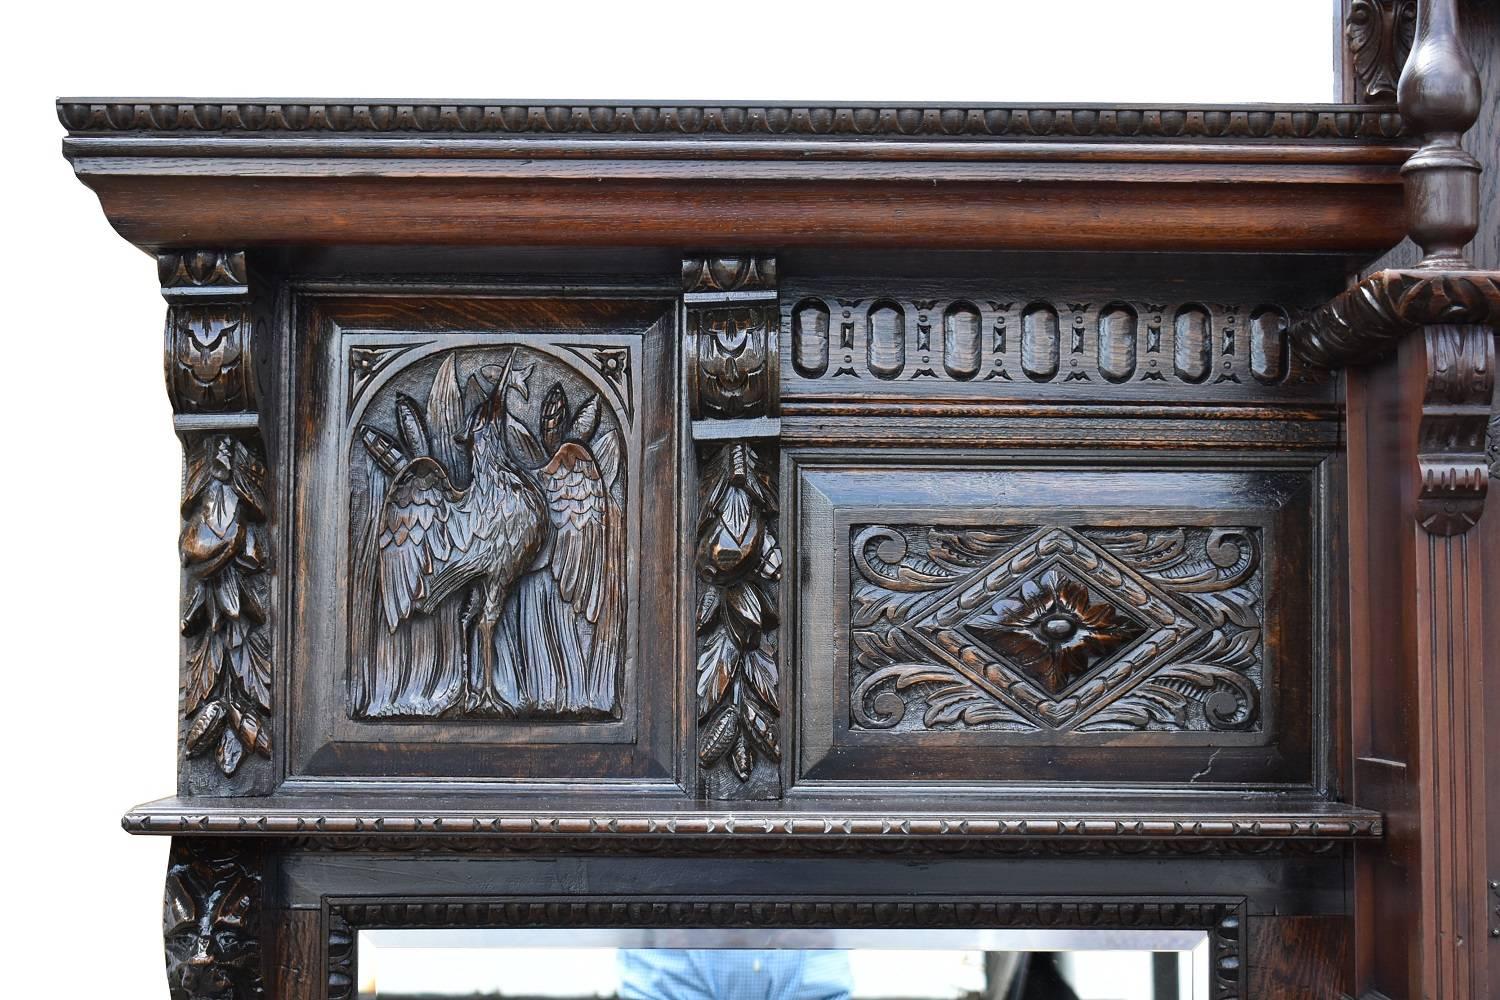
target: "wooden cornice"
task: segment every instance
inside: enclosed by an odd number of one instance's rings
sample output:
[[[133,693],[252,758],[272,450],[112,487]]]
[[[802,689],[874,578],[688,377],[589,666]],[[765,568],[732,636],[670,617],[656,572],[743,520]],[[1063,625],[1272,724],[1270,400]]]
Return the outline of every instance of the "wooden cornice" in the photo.
[[[142,248],[439,244],[478,246],[806,248],[810,247],[1376,253],[1402,236],[1400,167],[1414,148],[1390,106],[1076,107],[677,105],[669,106],[371,103],[281,103],[65,100],[58,104],[66,154],[120,232]]]

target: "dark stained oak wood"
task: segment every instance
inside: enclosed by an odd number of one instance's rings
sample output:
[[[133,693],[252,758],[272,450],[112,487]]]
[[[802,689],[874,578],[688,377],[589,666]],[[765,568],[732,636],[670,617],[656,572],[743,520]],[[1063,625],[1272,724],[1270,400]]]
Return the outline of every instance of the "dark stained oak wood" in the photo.
[[[1500,522],[1492,510],[1496,293],[1494,5],[1470,0],[1346,0],[1332,36],[1347,104],[1298,107],[673,104],[62,99],[63,152],[122,236],[156,256],[164,299],[166,384],[183,450],[180,763],[176,795],[130,810],[127,831],[174,838],[164,914],[170,990],[179,1000],[353,998],[360,927],[1188,927],[1208,934],[1214,999],[1480,1000],[1494,991],[1500,954],[1500,684]]]

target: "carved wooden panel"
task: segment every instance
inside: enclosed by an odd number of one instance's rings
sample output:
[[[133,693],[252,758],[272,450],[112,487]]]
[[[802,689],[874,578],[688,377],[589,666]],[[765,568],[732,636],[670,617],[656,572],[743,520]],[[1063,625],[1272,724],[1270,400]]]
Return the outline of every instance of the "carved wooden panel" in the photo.
[[[350,403],[349,490],[350,710],[356,718],[616,718],[624,650],[626,494],[630,471],[625,437],[634,401],[625,385],[626,361],[608,375],[594,366],[599,351],[619,351],[615,345],[573,344],[555,352],[515,345],[442,349],[441,343],[401,341],[388,347],[367,342],[351,349],[351,366],[359,375]],[[368,375],[365,359],[382,351],[397,355]]]
[[[1317,500],[1328,472],[1314,455],[1268,469],[1249,462],[1232,472],[1093,460],[1088,470],[977,455],[967,461],[920,466],[850,454],[795,456],[796,531],[800,758],[796,764],[803,781],[857,781],[887,778],[1015,781],[1316,782],[1314,684],[1326,666],[1328,639],[1314,631],[1326,567],[1316,541]]]
[[[292,655],[297,723],[294,767],[311,774],[447,775],[541,780],[603,776],[666,780],[674,771],[666,756],[672,729],[687,725],[675,709],[673,601],[681,579],[673,564],[688,547],[676,530],[671,461],[642,465],[646,450],[674,447],[677,394],[671,381],[670,304],[640,300],[420,299],[319,300],[309,298],[292,393],[311,409],[309,432],[293,441],[299,458],[293,554],[300,569]],[[643,657],[641,636],[650,636],[652,654]]]
[[[1016,732],[1060,732],[1257,730],[1264,665],[1260,656],[1262,567],[1259,528],[1002,526],[993,528],[855,524],[851,529],[851,725],[857,728],[914,730],[971,727]]]

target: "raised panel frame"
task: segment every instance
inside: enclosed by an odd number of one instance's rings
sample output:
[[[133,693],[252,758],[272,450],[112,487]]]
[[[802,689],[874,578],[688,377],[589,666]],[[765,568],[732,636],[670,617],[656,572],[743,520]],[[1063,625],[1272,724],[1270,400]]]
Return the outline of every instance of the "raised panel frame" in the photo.
[[[792,670],[797,723],[788,781],[805,793],[898,787],[1089,786],[1327,788],[1335,631],[1330,631],[1331,590],[1339,576],[1325,528],[1332,481],[1328,455],[1243,455],[1233,461],[1185,455],[1065,457],[986,448],[937,461],[899,452],[876,454],[845,449],[793,449],[786,455],[783,473],[789,485],[789,564],[798,567],[786,610],[797,622]],[[851,533],[872,522],[984,527],[990,525],[1254,528],[1261,537],[1265,574],[1261,723],[1246,730],[1099,733],[1001,732],[957,725],[915,732],[861,728],[853,722],[850,629]]]
[[[685,770],[679,634],[680,503],[645,502],[645,498],[678,496],[674,463],[645,461],[647,452],[675,454],[681,443],[676,302],[667,297],[612,292],[563,296],[550,292],[473,290],[446,294],[429,289],[322,286],[295,296],[289,323],[287,399],[308,417],[287,430],[289,523],[284,555],[297,570],[286,630],[289,745],[286,778],[293,787],[358,779],[397,783],[478,782],[543,787],[559,783],[680,790]],[[349,457],[352,441],[346,405],[381,377],[378,366],[367,372],[345,370],[348,352],[377,345],[395,347],[409,363],[421,356],[518,346],[586,371],[588,347],[625,352],[628,385],[617,401],[637,425],[628,437],[625,655],[618,717],[594,719],[355,719],[349,695],[348,595],[341,585],[349,562]],[[644,635],[665,635],[665,655],[646,657]],[[601,370],[585,376],[602,393],[612,390]]]

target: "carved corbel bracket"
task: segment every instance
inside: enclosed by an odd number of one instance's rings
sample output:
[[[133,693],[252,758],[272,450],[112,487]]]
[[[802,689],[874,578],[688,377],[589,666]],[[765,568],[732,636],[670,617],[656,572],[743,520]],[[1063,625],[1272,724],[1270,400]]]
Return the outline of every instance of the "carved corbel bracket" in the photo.
[[[1419,426],[1417,456],[1421,480],[1416,510],[1420,523],[1432,535],[1457,535],[1476,525],[1483,512],[1490,470],[1486,447],[1494,388],[1495,339],[1491,328],[1480,326],[1435,325],[1424,328],[1426,375]]]
[[[249,755],[271,756],[271,652],[267,470],[258,417],[250,286],[245,254],[235,251],[161,253],[157,261],[163,296],[168,303],[165,331],[166,382],[186,460],[180,545],[183,580],[181,630],[184,642],[182,668],[183,751],[187,760],[212,757],[217,771],[183,764],[182,791],[228,793],[247,790],[245,781],[229,785]]]
[[[1396,269],[1374,272],[1295,324],[1291,331],[1292,347],[1309,363],[1329,369],[1376,362],[1392,352],[1402,337],[1420,328],[1435,325],[1500,325],[1500,273],[1477,270]]]
[[[700,468],[695,562],[699,584],[695,623],[698,639],[695,683],[698,709],[698,751],[701,793],[716,799],[767,799],[781,796],[780,676],[777,653],[778,593],[782,556],[776,533],[779,507],[774,448],[779,431],[779,324],[774,257],[691,257],[683,261],[684,351],[690,413]]]
[[[163,929],[168,983],[171,1000],[259,1000],[264,994],[260,940],[263,879],[256,852],[231,840],[173,840],[164,894]]]
[[[1394,91],[1404,120],[1422,135],[1422,145],[1403,166],[1408,233],[1423,253],[1414,269],[1375,271],[1296,324],[1291,331],[1292,348],[1310,363],[1327,368],[1370,363],[1389,355],[1407,334],[1423,331],[1422,374],[1425,383],[1418,426],[1418,521],[1433,535],[1459,534],[1473,526],[1482,513],[1488,478],[1485,442],[1493,389],[1493,327],[1500,323],[1500,273],[1475,269],[1464,250],[1477,231],[1480,164],[1461,144],[1462,135],[1474,124],[1480,105],[1479,76],[1460,42],[1455,0],[1353,0],[1346,18],[1350,50],[1361,92],[1372,100],[1387,94],[1390,61],[1405,47],[1411,48]]]

